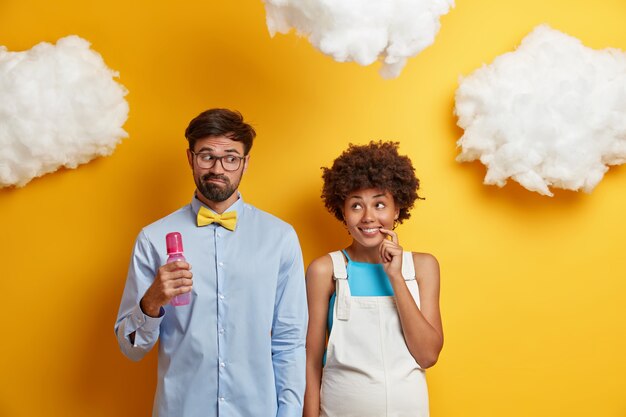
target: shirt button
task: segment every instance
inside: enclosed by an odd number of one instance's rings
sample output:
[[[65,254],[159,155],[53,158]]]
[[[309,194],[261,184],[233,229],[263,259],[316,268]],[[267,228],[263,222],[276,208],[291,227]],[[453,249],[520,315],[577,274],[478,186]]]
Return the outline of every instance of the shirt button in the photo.
[[[219,363],[220,367],[224,368],[225,367],[225,363],[223,362],[221,362]]]
[[[219,397],[219,401],[221,402],[225,401],[225,398],[223,397]]]
[[[224,265],[223,262],[219,262],[218,264],[220,267]]]
[[[219,333],[222,334],[223,334],[225,330],[223,329],[219,329]]]
[[[223,294],[220,294],[218,295],[219,299],[223,300],[225,298]]]

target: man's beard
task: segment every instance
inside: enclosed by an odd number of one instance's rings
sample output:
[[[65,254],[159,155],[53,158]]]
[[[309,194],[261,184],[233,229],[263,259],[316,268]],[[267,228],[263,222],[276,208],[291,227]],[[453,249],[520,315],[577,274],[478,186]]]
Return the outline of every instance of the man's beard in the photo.
[[[240,177],[235,185],[231,185],[229,178],[223,175],[205,174],[196,183],[197,187],[200,192],[207,200],[215,202],[222,202],[230,198],[239,185]],[[222,186],[217,184],[206,182],[211,179],[220,179],[226,183]]]

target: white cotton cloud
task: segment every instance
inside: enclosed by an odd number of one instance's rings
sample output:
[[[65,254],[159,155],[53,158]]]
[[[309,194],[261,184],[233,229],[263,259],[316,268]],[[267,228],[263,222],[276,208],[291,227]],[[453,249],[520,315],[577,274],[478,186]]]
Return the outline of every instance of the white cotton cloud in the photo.
[[[454,4],[454,0],[397,0],[375,1],[351,0],[264,0],[267,17],[267,25],[272,37],[276,32],[288,33],[293,27],[299,35],[307,37],[316,48],[340,62],[354,61],[362,65],[368,65],[378,60],[382,61],[381,75],[385,78],[393,78],[398,76],[406,63],[407,58],[414,56],[433,43],[440,26],[439,17],[445,15]]]
[[[466,131],[457,144],[462,149],[456,160],[461,162],[479,160],[488,168],[484,183],[504,186],[510,177],[529,190],[552,197],[549,187],[591,192],[596,186],[610,166],[626,162],[626,53],[617,49],[594,50],[584,46],[579,40],[544,25],[535,28],[515,51],[497,57],[492,64],[484,66],[461,80],[456,96],[455,112],[458,117],[458,125]]]
[[[77,36],[69,36],[58,40],[56,46],[43,42],[24,52],[9,52],[6,47],[0,46],[0,187],[13,186],[23,186],[34,178],[55,171],[62,166],[72,168],[98,157],[111,154],[116,146],[127,134],[122,127],[128,117],[128,105],[124,98],[127,92],[125,88],[112,79],[119,75],[107,67],[99,54],[91,49],[89,43]]]

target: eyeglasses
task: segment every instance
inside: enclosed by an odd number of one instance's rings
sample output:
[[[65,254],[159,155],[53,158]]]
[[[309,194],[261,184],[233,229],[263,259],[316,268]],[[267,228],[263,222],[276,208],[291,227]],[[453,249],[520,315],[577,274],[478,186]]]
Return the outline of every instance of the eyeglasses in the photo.
[[[197,164],[199,168],[206,169],[213,168],[218,160],[220,161],[222,166],[225,171],[236,171],[240,168],[241,162],[245,157],[234,155],[227,155],[219,156],[213,155],[208,152],[201,152],[197,153],[190,151],[192,155],[194,155]]]

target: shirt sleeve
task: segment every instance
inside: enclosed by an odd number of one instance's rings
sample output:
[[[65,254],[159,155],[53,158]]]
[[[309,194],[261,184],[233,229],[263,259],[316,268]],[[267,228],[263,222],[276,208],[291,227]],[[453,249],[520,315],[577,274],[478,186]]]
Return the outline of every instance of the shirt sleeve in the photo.
[[[277,417],[301,417],[302,413],[305,384],[305,344],[308,315],[303,260],[300,246],[295,232],[292,227],[285,240],[281,255],[281,262],[278,279],[273,321],[271,343],[278,407]]]
[[[143,358],[152,348],[158,339],[160,326],[164,313],[163,307],[158,318],[147,316],[141,309],[139,303],[148,288],[152,284],[158,268],[158,255],[142,230],[136,240],[121,301],[116,323],[114,328],[121,351],[132,360],[137,361]],[[130,336],[134,331],[134,339],[131,343]]]

